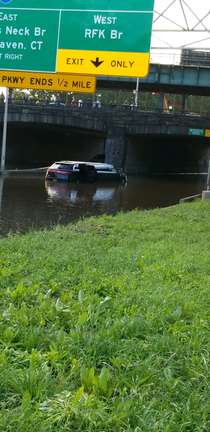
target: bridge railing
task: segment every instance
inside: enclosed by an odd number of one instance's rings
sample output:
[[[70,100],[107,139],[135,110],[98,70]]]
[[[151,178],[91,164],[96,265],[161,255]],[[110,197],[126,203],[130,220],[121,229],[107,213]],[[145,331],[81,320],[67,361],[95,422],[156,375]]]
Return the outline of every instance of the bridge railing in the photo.
[[[43,111],[56,112],[62,114],[63,116],[64,112],[73,114],[74,112],[78,114],[79,112],[83,113],[85,112],[93,115],[97,114],[98,116],[113,113],[113,115],[119,114],[132,116],[154,114],[174,116],[199,117],[210,117],[210,111],[196,111],[184,110],[176,108],[175,109],[165,108],[159,109],[161,108],[149,107],[143,109],[139,107],[131,105],[127,106],[116,106],[104,105],[100,108],[94,107],[87,107],[86,105],[73,107],[69,104],[51,105],[46,104],[42,101],[37,102],[32,100],[25,104],[21,101],[16,100],[9,104],[9,108],[13,111],[29,108],[33,109],[37,111],[39,110]],[[0,111],[4,111],[4,103],[0,103]]]
[[[133,116],[157,115],[172,116],[177,116],[193,118],[210,117],[210,111],[196,111],[184,110],[177,108],[173,109],[165,108],[159,109],[161,108],[149,107],[143,109],[137,106],[132,105],[124,106],[116,106],[104,105],[100,108],[95,107],[97,106],[88,107],[84,104],[80,107],[73,107],[69,104],[55,104],[51,105],[47,104],[42,100],[29,100],[28,103],[25,103],[21,100],[16,100],[9,103],[9,110],[13,112],[18,111],[26,110],[27,109],[34,110],[38,113],[46,113],[46,110],[51,113],[55,115],[79,115],[79,113],[85,113],[93,116],[97,115],[98,117],[103,116],[109,115],[118,116],[116,115],[124,116],[126,115],[130,117]],[[4,112],[4,103],[0,103],[0,112]]]

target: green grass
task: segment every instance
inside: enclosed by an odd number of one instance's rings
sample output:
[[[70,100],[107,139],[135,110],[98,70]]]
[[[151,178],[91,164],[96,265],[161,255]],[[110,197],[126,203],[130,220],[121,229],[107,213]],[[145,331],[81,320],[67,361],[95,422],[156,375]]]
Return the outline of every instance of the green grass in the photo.
[[[186,432],[210,432],[210,426],[210,200],[205,200],[169,208],[149,211],[133,211],[129,213],[87,219],[66,227],[56,226],[52,230],[32,231],[24,236],[10,236],[0,239],[0,432],[9,432]]]

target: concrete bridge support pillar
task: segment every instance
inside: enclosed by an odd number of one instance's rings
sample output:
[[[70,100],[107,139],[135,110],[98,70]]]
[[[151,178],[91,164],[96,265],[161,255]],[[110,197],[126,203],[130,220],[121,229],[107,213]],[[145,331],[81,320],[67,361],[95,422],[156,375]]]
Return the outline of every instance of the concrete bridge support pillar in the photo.
[[[183,112],[187,111],[187,101],[188,95],[182,95],[182,110]]]
[[[105,162],[108,163],[113,164],[115,167],[119,169],[119,168],[124,169],[126,155],[127,145],[127,141],[124,126],[119,126],[111,125],[109,128],[105,146]]]

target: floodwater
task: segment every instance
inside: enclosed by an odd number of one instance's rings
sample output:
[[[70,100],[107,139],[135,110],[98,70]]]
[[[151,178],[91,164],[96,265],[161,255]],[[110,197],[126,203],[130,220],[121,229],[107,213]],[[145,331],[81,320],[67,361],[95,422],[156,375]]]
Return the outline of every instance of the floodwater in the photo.
[[[41,229],[45,227],[51,227],[57,224],[61,224],[65,225],[76,220],[94,215],[109,214],[115,214],[120,211],[129,211],[136,208],[143,209],[151,209],[159,207],[165,207],[178,204],[180,199],[201,193],[206,190],[207,174],[198,175],[144,176],[135,177],[129,176],[127,185],[123,185],[114,183],[88,184],[76,184],[61,182],[45,182],[44,176],[0,176],[0,236],[4,236],[11,232],[16,233],[26,233],[30,228]]]

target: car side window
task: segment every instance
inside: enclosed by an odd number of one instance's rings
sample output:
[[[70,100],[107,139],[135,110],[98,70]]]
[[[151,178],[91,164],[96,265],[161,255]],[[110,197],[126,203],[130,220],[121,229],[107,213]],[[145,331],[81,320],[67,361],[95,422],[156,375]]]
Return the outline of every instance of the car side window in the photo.
[[[71,165],[65,164],[60,164],[56,167],[60,170],[68,170],[72,168]]]

